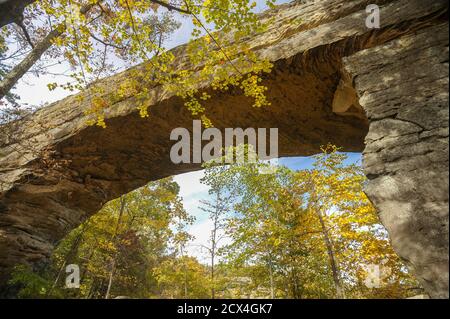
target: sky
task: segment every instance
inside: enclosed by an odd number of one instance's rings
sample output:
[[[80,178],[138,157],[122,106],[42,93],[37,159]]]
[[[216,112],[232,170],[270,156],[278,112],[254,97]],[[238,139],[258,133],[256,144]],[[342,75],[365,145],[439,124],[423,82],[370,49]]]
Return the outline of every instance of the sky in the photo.
[[[196,238],[190,245],[188,250],[189,254],[194,256],[203,262],[207,262],[206,254],[199,249],[199,245],[207,245],[212,223],[208,219],[208,215],[199,209],[200,200],[208,199],[208,187],[200,183],[200,180],[203,176],[203,170],[175,176],[175,180],[180,186],[180,195],[183,199],[184,206],[188,213],[196,217],[196,221],[188,230]],[[51,75],[44,75],[38,76],[28,73],[18,84],[15,91],[21,98],[21,103],[31,106],[38,106],[57,101],[67,96],[68,92],[61,89],[57,89],[51,92],[47,89],[47,84],[57,81],[68,81],[64,77]],[[189,18],[184,18],[179,21],[183,24],[170,38],[166,43],[167,48],[172,48],[185,43],[189,40],[192,29],[192,24]],[[304,157],[281,158],[278,164],[283,165],[295,170],[310,168],[313,161],[312,158]],[[70,72],[70,69],[67,63],[63,61],[57,61],[57,65],[48,68],[47,71],[51,73],[58,74]],[[349,153],[348,163],[355,163],[360,161],[361,154],[357,153]],[[256,0],[257,5],[255,11],[260,12],[266,9],[265,0]],[[277,4],[289,2],[288,0],[279,0]]]

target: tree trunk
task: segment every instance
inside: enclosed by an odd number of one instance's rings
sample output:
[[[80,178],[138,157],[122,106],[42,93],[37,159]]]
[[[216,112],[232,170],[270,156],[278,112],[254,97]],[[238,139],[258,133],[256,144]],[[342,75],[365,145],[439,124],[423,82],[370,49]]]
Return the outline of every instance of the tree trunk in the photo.
[[[4,0],[0,2],[0,28],[4,26],[15,22],[23,18],[23,12],[26,6],[32,3],[37,0]]]
[[[184,273],[184,297],[186,300],[188,295],[187,280],[187,271],[185,268]]]
[[[219,206],[220,200],[220,196],[219,192],[217,192],[216,199],[216,204],[214,218],[214,224],[211,236],[211,251],[210,249],[211,255],[211,286],[212,284],[211,291],[211,298],[215,300],[215,285],[214,281],[215,277],[215,258],[217,246],[217,232],[219,228],[219,221],[220,215],[222,212]]]
[[[333,246],[326,227],[323,217],[322,213],[318,208],[317,213],[321,226],[323,235],[332,272],[333,279],[336,290],[337,298],[341,299],[345,298],[343,290],[341,285],[340,278],[339,269],[334,255]]]
[[[114,255],[111,265],[110,275],[109,277],[107,289],[105,296],[105,299],[109,299],[115,270],[116,268],[116,261],[118,256],[118,252],[117,251]],[[121,222],[125,206],[126,200],[124,196],[122,196],[120,200],[121,203],[119,215],[117,223],[112,237],[112,241],[115,241]]]
[[[110,293],[112,285],[113,279],[114,274],[116,265],[116,257],[118,256],[115,256],[112,262],[110,274],[109,278],[108,285],[105,297],[105,299],[109,299],[110,297]]]
[[[48,33],[46,37],[40,41],[24,59],[9,72],[4,77],[0,82],[0,100],[5,96],[30,69],[41,57],[53,44],[53,40],[60,36],[65,32],[66,28],[65,24],[60,24],[60,25]],[[95,4],[84,5],[80,10],[80,14],[86,14]]]
[[[43,40],[38,43],[32,51],[1,80],[0,85],[0,99],[2,99],[16,84],[23,76],[41,57],[52,45],[52,40],[58,37],[62,34],[61,30],[58,28],[51,31]]]
[[[211,260],[211,299],[215,299],[215,295],[214,278],[214,253],[212,253]]]
[[[83,229],[72,244],[70,249],[66,256],[64,261],[59,270],[56,278],[52,286],[48,291],[46,295],[48,297],[57,285],[65,266],[67,265],[69,260],[75,256],[79,246],[82,240],[83,235],[86,230],[86,226],[84,226]]]
[[[275,294],[274,293],[274,286],[273,271],[272,262],[273,261],[269,260],[269,268],[270,284],[270,293],[271,299],[274,299]]]

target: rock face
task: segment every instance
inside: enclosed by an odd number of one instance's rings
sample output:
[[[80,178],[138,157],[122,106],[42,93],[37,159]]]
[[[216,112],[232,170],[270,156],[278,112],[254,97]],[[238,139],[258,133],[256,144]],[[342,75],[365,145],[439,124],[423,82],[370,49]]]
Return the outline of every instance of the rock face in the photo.
[[[388,229],[394,248],[415,271],[425,289],[435,297],[448,298],[448,248],[449,240],[448,233],[449,151],[448,64],[448,24],[439,24],[380,46],[362,51],[344,59],[344,70],[352,75],[359,97],[359,102],[366,111],[370,124],[364,152],[364,165],[365,171],[370,181],[365,191],[378,209],[382,222]]]
[[[319,1],[298,1],[267,12],[260,18],[273,20],[267,32],[247,39],[260,56],[275,62],[274,70],[264,79],[272,106],[264,109],[253,109],[238,89],[225,93],[210,91],[207,84],[202,85],[213,97],[207,104],[207,113],[217,128],[236,127],[277,127],[279,131],[279,156],[311,155],[318,152],[320,145],[330,142],[343,147],[347,151],[364,151],[364,164],[369,181],[367,193],[378,209],[398,254],[407,261],[431,297],[448,297],[448,66],[447,1],[406,0],[402,1],[323,0]],[[150,119],[141,119],[136,110],[135,98],[131,95],[110,107],[106,117],[107,129],[90,127],[83,112],[88,106],[72,96],[47,107],[22,120],[0,127],[0,284],[3,288],[12,266],[19,263],[38,265],[49,257],[55,244],[71,230],[100,209],[103,204],[152,180],[197,169],[198,165],[175,165],[170,161],[169,154],[172,143],[169,138],[172,129],[178,127],[192,128],[192,119],[180,100],[159,87],[151,88],[153,96],[148,102],[150,106]],[[367,3],[380,4],[381,29],[368,29],[365,25]],[[129,73],[125,72],[98,83],[105,88],[105,96],[116,89]],[[190,67],[183,58],[185,46],[174,49],[178,68]]]

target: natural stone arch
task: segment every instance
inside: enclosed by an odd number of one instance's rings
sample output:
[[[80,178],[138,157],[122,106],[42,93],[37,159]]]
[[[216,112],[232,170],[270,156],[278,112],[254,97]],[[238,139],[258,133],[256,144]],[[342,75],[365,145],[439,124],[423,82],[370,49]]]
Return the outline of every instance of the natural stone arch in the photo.
[[[363,151],[365,137],[364,165],[369,181],[367,193],[379,210],[383,222],[388,229],[397,253],[409,264],[429,294],[434,297],[448,297],[448,66],[447,1],[371,1],[381,5],[382,29],[369,31],[364,24],[366,1],[324,0],[304,4],[296,2],[266,13],[263,18],[275,18],[268,32],[247,40],[257,53],[275,63],[274,71],[265,77],[271,108],[253,109],[237,89],[226,93],[210,92],[213,97],[207,104],[208,115],[217,127],[278,127],[280,136],[280,156],[298,156],[315,154],[321,144],[332,142],[348,151]],[[103,204],[152,180],[197,169],[199,165],[175,165],[169,160],[171,130],[176,127],[192,127],[192,119],[179,99],[157,86],[152,91],[150,119],[142,119],[137,115],[133,95],[118,102],[108,110],[106,118],[107,128],[89,127],[83,111],[87,106],[73,96],[49,106],[22,120],[1,127],[0,144],[0,282],[4,283],[12,266],[17,263],[36,264],[48,258],[55,244],[67,233],[101,208]],[[105,94],[113,92],[129,73],[125,72],[97,83],[105,88]],[[182,46],[174,50],[179,67],[187,67]],[[208,91],[208,82],[201,86]]]

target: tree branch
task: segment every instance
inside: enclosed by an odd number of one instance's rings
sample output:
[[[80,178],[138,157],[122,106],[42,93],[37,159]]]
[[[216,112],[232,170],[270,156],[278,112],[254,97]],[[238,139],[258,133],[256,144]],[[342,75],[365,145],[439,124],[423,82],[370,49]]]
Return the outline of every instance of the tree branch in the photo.
[[[66,29],[65,25],[62,24],[51,31],[48,34],[44,39],[37,43],[31,52],[17,65],[7,74],[4,77],[0,82],[0,101],[14,86],[18,81],[41,57],[53,44],[53,40],[60,36],[64,33]],[[89,4],[84,6],[80,10],[80,14],[86,14],[95,4]]]
[[[15,23],[20,27],[23,33],[25,38],[30,45],[32,49],[33,47],[34,49],[34,44],[32,43],[31,38],[23,22],[23,17],[19,18],[21,19],[17,19]]]
[[[110,43],[103,40],[99,38],[92,33],[90,31],[90,36],[95,40],[106,46],[110,46],[120,50],[124,49],[124,47],[122,47],[118,46],[113,43]]]
[[[166,8],[170,11],[176,11],[180,13],[187,14],[189,15],[193,13],[188,10],[187,10],[177,7],[165,2],[158,0],[149,0],[152,2],[159,5],[164,7]]]
[[[51,31],[43,40],[39,42],[29,54],[17,65],[9,72],[4,77],[0,82],[0,99],[2,99],[14,86],[18,81],[40,58],[44,53],[48,49],[53,45],[52,40],[56,38],[63,33],[58,28]]]
[[[0,28],[6,25],[16,22],[19,17],[23,15],[23,12],[26,6],[36,1],[37,0],[7,0],[5,1],[0,1]]]

